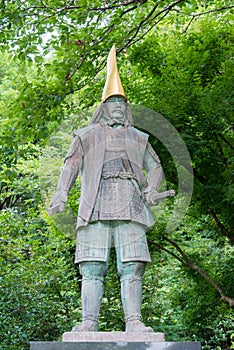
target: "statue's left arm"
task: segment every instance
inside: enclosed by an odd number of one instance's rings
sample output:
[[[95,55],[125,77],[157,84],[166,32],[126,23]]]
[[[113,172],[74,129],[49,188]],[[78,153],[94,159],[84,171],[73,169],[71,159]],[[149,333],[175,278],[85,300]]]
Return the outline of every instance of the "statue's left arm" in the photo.
[[[155,203],[155,197],[158,193],[158,189],[163,178],[163,172],[159,157],[158,156],[149,142],[148,142],[145,153],[144,160],[144,167],[147,172],[148,183],[148,187],[144,190],[144,193],[146,201],[149,205],[154,205]]]

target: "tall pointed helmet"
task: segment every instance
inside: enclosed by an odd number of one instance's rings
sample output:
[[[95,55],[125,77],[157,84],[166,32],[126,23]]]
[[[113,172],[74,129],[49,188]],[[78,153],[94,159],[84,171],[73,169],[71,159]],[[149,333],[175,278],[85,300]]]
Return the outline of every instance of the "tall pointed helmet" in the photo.
[[[107,61],[107,77],[102,96],[102,102],[104,102],[111,96],[117,95],[123,97],[127,100],[125,96],[122,84],[119,75],[116,60],[116,53],[115,46],[113,45],[108,56]]]

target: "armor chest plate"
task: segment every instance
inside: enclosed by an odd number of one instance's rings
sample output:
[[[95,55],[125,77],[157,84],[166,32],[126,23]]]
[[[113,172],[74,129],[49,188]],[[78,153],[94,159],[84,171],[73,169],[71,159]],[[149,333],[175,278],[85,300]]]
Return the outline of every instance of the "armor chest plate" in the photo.
[[[125,150],[125,142],[126,129],[123,127],[118,127],[114,128],[110,127],[107,127],[106,130],[106,151],[121,151]]]

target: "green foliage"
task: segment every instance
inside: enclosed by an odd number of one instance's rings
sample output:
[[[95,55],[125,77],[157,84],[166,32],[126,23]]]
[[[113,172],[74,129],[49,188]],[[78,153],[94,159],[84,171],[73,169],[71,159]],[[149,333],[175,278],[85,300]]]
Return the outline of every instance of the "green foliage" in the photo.
[[[221,301],[219,293],[195,271],[183,265],[161,248],[167,249],[178,257],[178,251],[166,239],[171,239],[223,289],[226,295],[233,298],[233,197],[233,77],[233,23],[232,3],[227,0],[169,2],[165,1],[137,1],[121,2],[81,1],[65,7],[62,1],[52,0],[45,4],[39,1],[3,1],[0,6],[1,14],[0,121],[1,135],[0,196],[1,264],[0,335],[1,349],[24,350],[29,348],[29,340],[57,340],[80,319],[80,278],[77,267],[73,264],[75,243],[70,237],[60,232],[43,208],[40,189],[45,189],[39,181],[39,158],[47,177],[52,167],[57,166],[66,150],[61,150],[61,138],[68,141],[72,129],[86,125],[92,108],[100,101],[105,78],[104,65],[110,48],[115,42],[118,53],[118,64],[126,95],[131,102],[151,108],[165,116],[179,132],[190,152],[195,179],[194,194],[187,216],[177,229],[165,236],[166,225],[173,208],[173,199],[168,201],[154,228],[148,234],[152,259],[145,275],[143,306],[143,319],[157,331],[165,332],[168,341],[195,340],[202,341],[204,350],[228,350],[234,348],[234,314],[228,304]],[[100,318],[100,331],[124,331],[124,322],[114,258],[112,253]],[[151,134],[150,139],[161,159],[169,187],[177,188],[177,172],[168,152]],[[69,198],[69,205],[76,211],[80,185],[78,181]]]
[[[125,324],[123,311],[121,303],[120,290],[120,282],[117,273],[115,257],[113,249],[110,256],[109,269],[108,274],[105,280],[103,302],[101,308],[99,323],[99,331],[125,331]]]
[[[226,304],[219,302],[219,294],[198,273],[184,266],[178,261],[174,259],[160,249],[155,249],[155,245],[150,243],[153,261],[152,266],[147,270],[145,288],[143,309],[148,321],[156,330],[165,332],[169,341],[190,340],[202,341],[205,349],[230,349],[233,341],[234,313]],[[170,235],[170,239],[176,240],[182,250],[205,271],[209,271],[209,276],[215,280],[221,288],[225,289],[228,295],[234,295],[233,247],[229,245],[227,238],[221,243],[216,234],[215,226],[209,217],[202,216],[199,221],[188,217],[186,222],[175,232]],[[150,233],[149,239],[157,242],[160,246],[169,250],[179,257],[178,250],[172,248],[162,236],[161,229],[156,226]]]
[[[59,338],[62,332],[69,329],[80,312],[80,305],[78,285],[77,280],[79,275],[73,265],[74,242],[65,237],[47,224],[47,216],[40,206],[40,189],[36,173],[37,161],[35,157],[38,153],[38,149],[29,144],[22,149],[15,164],[8,163],[8,167],[2,167],[1,172],[2,177],[0,222],[1,238],[0,252],[1,268],[0,279],[1,299],[0,303],[1,313],[0,318],[1,328],[0,335],[1,349],[24,350],[29,348],[29,341],[41,339],[51,340]]]
[[[233,35],[227,22],[220,23],[209,18],[194,26],[194,30],[182,37],[176,34],[172,37],[167,34],[160,37],[152,34],[143,42],[133,47],[130,52],[130,63],[127,69],[131,69],[131,82],[126,81],[129,95],[134,102],[138,101],[158,111],[173,123],[188,147],[192,160],[196,185],[194,193],[194,198],[203,212],[214,211],[222,224],[226,227],[226,234],[233,243],[233,184],[230,177],[233,172],[233,134],[232,130],[234,89],[232,76],[233,66],[232,54],[233,50]],[[160,150],[165,172],[170,182],[175,176],[170,170],[171,164],[167,162],[168,155],[159,143],[156,147]]]
[[[15,212],[5,211],[1,213],[1,253],[1,329],[0,333],[1,349],[27,349],[29,341],[42,339],[51,340],[60,338],[62,332],[70,328],[76,315],[76,309],[80,310],[80,302],[78,297],[77,276],[71,258],[71,252],[74,248],[70,241],[54,232],[49,232],[43,218],[39,212],[27,210],[23,221],[23,216]]]

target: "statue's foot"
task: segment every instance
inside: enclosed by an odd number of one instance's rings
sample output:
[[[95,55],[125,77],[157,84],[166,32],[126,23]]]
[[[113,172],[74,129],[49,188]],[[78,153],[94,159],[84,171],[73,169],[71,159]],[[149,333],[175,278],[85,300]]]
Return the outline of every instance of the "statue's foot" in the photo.
[[[131,321],[127,321],[126,323],[126,327],[125,332],[154,332],[153,328],[149,326],[147,326],[142,322],[138,320],[133,320]]]
[[[87,321],[84,321],[79,325],[73,328],[72,331],[73,332],[96,332],[98,327],[98,323],[95,321],[85,320]]]

